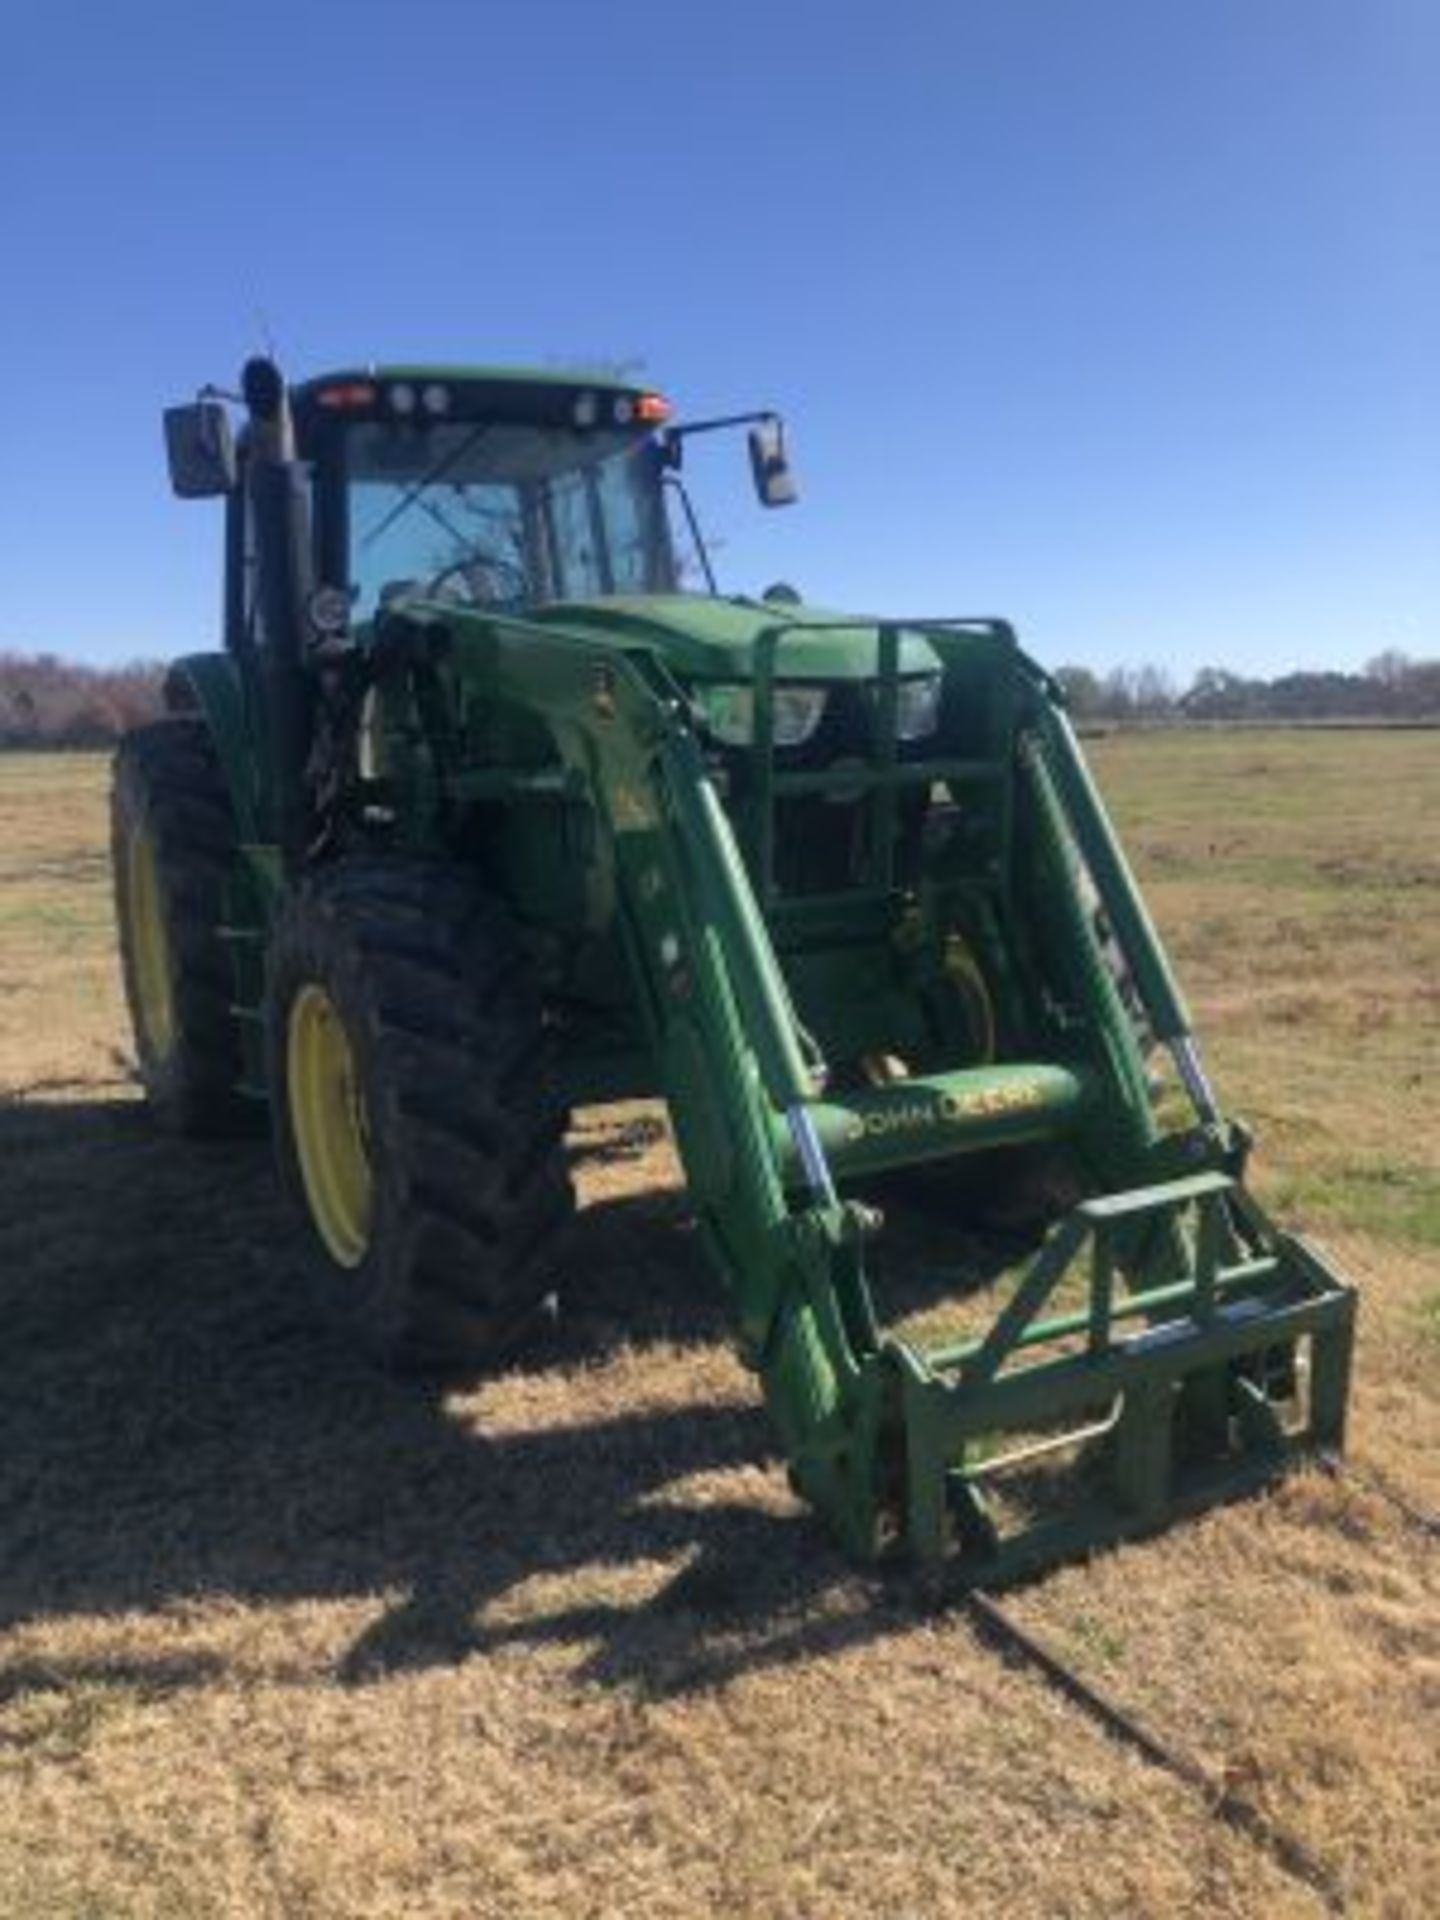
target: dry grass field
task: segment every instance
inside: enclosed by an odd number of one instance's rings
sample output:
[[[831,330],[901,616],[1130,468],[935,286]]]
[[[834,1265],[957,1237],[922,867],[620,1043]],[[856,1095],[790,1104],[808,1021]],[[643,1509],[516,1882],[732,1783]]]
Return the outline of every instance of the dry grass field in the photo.
[[[11,1920],[538,1916],[1309,1915],[1322,1898],[979,1639],[964,1613],[923,1614],[903,1585],[858,1575],[792,1500],[746,1378],[727,1353],[724,1304],[692,1245],[667,1150],[624,1116],[584,1115],[574,1140],[587,1210],[566,1317],[547,1350],[472,1391],[437,1399],[368,1371],[311,1313],[262,1145],[210,1150],[157,1139],[128,1081],[104,857],[105,766],[87,758],[0,758],[0,1914]],[[1326,1244],[1365,1286],[1352,1456],[1372,1475],[1433,1508],[1440,1485],[1440,734],[1250,734],[1104,740],[1096,762],[1196,1008],[1215,1077],[1261,1133],[1260,1190]],[[1288,1828],[1325,1863],[1347,1913],[1417,1917],[1440,1909],[1440,1550],[1374,1495],[1314,1473],[1157,1540],[1056,1572],[1012,1601],[1025,1622]]]

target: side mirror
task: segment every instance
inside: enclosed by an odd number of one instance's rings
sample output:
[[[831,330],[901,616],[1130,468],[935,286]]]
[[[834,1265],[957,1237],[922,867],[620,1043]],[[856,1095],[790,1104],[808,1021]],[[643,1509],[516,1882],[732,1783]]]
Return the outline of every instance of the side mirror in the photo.
[[[769,416],[750,429],[748,436],[750,460],[757,494],[761,503],[769,508],[795,503],[798,491],[787,457],[783,425],[778,416]]]
[[[175,494],[182,499],[207,498],[228,494],[236,484],[237,470],[234,442],[228,415],[223,403],[208,400],[164,410],[164,428],[171,485]]]

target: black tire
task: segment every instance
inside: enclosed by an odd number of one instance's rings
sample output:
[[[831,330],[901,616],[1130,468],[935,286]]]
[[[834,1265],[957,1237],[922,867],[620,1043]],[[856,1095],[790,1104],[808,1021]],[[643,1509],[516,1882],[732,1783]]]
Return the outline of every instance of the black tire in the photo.
[[[557,1286],[558,1241],[575,1208],[563,1140],[568,1115],[555,1090],[534,972],[505,910],[467,874],[433,863],[356,858],[304,881],[286,901],[274,927],[269,968],[267,1056],[272,1118],[283,1183],[313,1232],[325,1296],[376,1355],[408,1366],[468,1366],[504,1357],[545,1317]],[[343,1265],[328,1245],[309,1195],[297,1137],[289,1069],[291,1025],[297,998],[308,985],[321,987],[343,1029],[360,1098],[369,1173],[368,1223],[362,1252]]]
[[[111,807],[111,853],[119,947],[140,1080],[157,1119],[173,1132],[196,1136],[222,1136],[255,1128],[263,1110],[240,1093],[244,1054],[234,1000],[233,967],[221,935],[226,881],[238,857],[236,831],[225,781],[203,720],[177,716],[132,730],[121,742],[114,761]],[[148,919],[144,890],[158,925]],[[142,927],[153,927],[148,945]]]

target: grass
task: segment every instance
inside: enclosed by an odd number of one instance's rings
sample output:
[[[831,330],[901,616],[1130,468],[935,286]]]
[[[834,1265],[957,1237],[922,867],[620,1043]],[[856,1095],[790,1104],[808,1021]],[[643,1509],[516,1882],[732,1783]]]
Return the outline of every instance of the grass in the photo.
[[[1335,736],[1295,733],[1107,739],[1097,754],[1106,787],[1197,1012],[1207,1052],[1233,1104],[1254,1122],[1260,1137],[1259,1183],[1276,1205],[1304,1227],[1364,1231],[1421,1247],[1440,1248],[1440,1140],[1435,1093],[1440,1084],[1440,745],[1433,734]]]
[[[724,1308],[693,1245],[667,1149],[630,1115],[584,1115],[575,1137],[588,1216],[568,1314],[549,1349],[471,1392],[432,1399],[366,1370],[312,1313],[263,1150],[178,1147],[153,1135],[124,1072],[126,1037],[108,932],[100,762],[0,758],[0,1300],[0,1912],[6,1920],[212,1916],[751,1915],[1312,1914],[1316,1896],[977,1640],[962,1615],[918,1613],[904,1589],[855,1574],[791,1498],[749,1379],[728,1354]],[[1245,735],[1102,741],[1096,763],[1191,996],[1214,1075],[1262,1137],[1257,1176],[1268,1201],[1323,1239],[1365,1287],[1353,1448],[1357,1462],[1419,1503],[1440,1505],[1440,1132],[1440,758],[1431,735]],[[1056,1572],[1015,1599],[1026,1622],[1291,1829],[1327,1863],[1357,1915],[1425,1912],[1440,1874],[1433,1777],[1440,1732],[1440,1579],[1435,1550],[1372,1494],[1310,1474],[1157,1540]]]

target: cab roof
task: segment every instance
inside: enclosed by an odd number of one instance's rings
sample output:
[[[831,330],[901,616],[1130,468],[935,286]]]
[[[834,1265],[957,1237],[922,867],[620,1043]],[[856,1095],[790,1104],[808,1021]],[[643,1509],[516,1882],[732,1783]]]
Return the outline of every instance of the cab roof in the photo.
[[[586,429],[603,426],[648,431],[663,424],[671,415],[668,401],[649,386],[586,370],[416,363],[391,363],[318,375],[289,389],[292,406],[304,439],[343,423],[412,420],[422,424],[448,420]]]
[[[403,381],[412,383],[439,382],[452,384],[538,386],[594,390],[617,393],[638,393],[652,390],[648,383],[585,367],[568,368],[408,362],[350,366],[314,375],[292,387],[292,397],[305,400],[321,389],[350,383]]]

